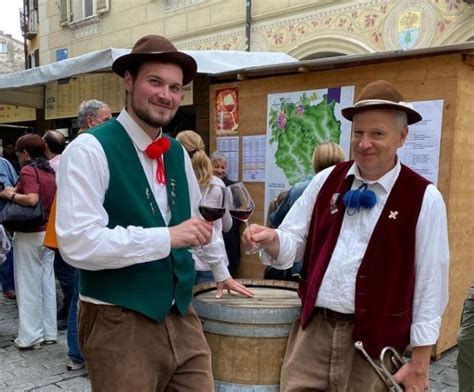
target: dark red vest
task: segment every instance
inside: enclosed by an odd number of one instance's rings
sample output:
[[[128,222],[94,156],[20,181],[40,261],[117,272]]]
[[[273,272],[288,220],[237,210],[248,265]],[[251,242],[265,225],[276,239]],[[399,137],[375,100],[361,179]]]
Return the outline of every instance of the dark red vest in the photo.
[[[362,340],[367,351],[373,357],[378,357],[382,348],[389,345],[403,351],[410,341],[410,328],[412,320],[412,307],[415,279],[415,239],[416,227],[425,191],[429,182],[402,164],[400,174],[389,196],[371,237],[365,254],[356,277],[355,314],[353,335],[354,341]],[[349,161],[337,165],[323,185],[317,198],[313,212],[306,246],[302,276],[298,291],[302,302],[301,324],[304,329],[311,320],[318,292],[338,238],[345,211],[341,196],[351,187],[353,176],[345,176],[353,162]],[[341,194],[336,202],[337,212],[331,205],[335,194]],[[390,218],[391,212],[397,212],[396,219]]]

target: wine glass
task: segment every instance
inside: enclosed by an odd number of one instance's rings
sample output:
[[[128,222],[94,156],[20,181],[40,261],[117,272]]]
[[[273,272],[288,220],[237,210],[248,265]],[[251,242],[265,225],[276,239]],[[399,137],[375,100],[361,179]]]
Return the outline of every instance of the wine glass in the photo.
[[[244,222],[247,228],[249,227],[248,221],[255,209],[255,204],[253,200],[248,191],[242,182],[238,182],[230,185],[227,188],[227,205],[231,216],[236,219]],[[244,253],[248,254],[254,254],[265,248],[264,246],[255,246]]]
[[[218,219],[222,218],[225,212],[225,208],[226,188],[218,184],[210,183],[204,192],[200,201],[198,209],[204,219],[209,222],[213,222]],[[196,253],[202,253],[202,245],[196,249]]]

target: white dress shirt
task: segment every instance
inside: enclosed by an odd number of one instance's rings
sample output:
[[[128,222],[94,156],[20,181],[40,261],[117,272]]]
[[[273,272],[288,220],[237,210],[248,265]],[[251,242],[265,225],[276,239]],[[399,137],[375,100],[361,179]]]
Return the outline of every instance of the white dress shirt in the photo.
[[[106,156],[99,141],[92,135],[85,133],[76,138],[63,153],[58,177],[56,230],[59,247],[65,261],[78,268],[89,270],[116,269],[167,257],[171,248],[169,227],[145,228],[135,226],[108,228],[108,215],[103,205],[109,182],[109,171]],[[170,221],[171,213],[168,203],[166,186],[158,183],[155,178],[157,164],[155,160],[148,158],[144,152],[152,140],[129,115],[126,110],[122,110],[117,119],[125,129],[132,141],[146,176],[166,224]],[[223,281],[230,276],[222,256],[225,251],[223,240],[213,232],[211,242],[203,247],[206,253],[203,258],[210,266],[216,281]],[[192,216],[199,216],[198,206],[201,196],[200,190],[188,154],[183,150]],[[123,200],[123,207],[127,209],[127,200]]]
[[[431,345],[435,343],[439,335],[442,314],[448,302],[449,256],[446,209],[441,194],[431,183],[426,189],[416,229],[415,270],[416,277],[413,306],[413,319],[411,329],[411,346]],[[346,175],[355,175],[351,189],[356,189],[363,183],[367,183],[369,189],[375,192],[377,199],[376,205],[370,209],[361,208],[359,212],[349,215],[345,213],[337,242],[317,296],[316,305],[343,313],[355,313],[355,285],[357,272],[364,256],[373,231],[401,169],[401,165],[398,161],[396,166],[377,181],[370,181],[362,178],[356,165],[352,166]],[[289,268],[295,260],[302,260],[313,210],[319,191],[333,169],[332,167],[317,174],[289,212],[277,231],[280,242],[280,251],[277,259],[273,260],[263,251],[262,263],[280,268]]]
[[[56,173],[58,172],[60,164],[61,158],[61,154],[57,154],[59,155],[56,155],[48,161],[50,165]]]

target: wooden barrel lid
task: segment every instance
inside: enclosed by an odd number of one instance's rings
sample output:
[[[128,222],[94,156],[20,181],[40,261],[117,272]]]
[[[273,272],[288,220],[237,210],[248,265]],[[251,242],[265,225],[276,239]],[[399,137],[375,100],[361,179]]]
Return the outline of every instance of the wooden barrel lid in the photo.
[[[301,303],[296,291],[298,285],[294,282],[267,280],[238,280],[254,292],[254,298],[247,298],[239,294],[235,293],[230,294],[225,290],[221,299],[215,299],[216,287],[215,283],[209,283],[195,286],[194,293],[193,305],[200,317],[203,318],[230,322],[260,324],[272,324],[291,323],[299,314]]]
[[[208,303],[221,304],[231,307],[262,308],[280,308],[300,307],[300,300],[296,292],[285,289],[266,287],[251,287],[254,294],[254,298],[248,298],[244,297],[239,294],[224,292],[222,298],[218,299],[215,297],[216,293],[215,289],[196,294],[194,299]]]

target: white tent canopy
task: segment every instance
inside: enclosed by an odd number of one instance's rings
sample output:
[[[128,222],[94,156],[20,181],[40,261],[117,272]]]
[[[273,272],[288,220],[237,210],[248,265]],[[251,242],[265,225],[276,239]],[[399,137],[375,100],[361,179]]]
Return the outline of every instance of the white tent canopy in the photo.
[[[47,83],[89,73],[110,71],[115,59],[130,52],[130,49],[118,49],[110,48],[30,69],[4,75],[0,75],[0,103],[39,108],[44,108],[44,87]],[[287,54],[278,52],[251,52],[229,51],[191,51],[183,51],[192,56],[198,64],[198,72],[210,75],[235,70],[267,65],[274,65],[298,61]]]

